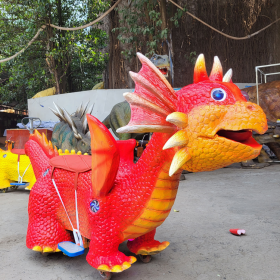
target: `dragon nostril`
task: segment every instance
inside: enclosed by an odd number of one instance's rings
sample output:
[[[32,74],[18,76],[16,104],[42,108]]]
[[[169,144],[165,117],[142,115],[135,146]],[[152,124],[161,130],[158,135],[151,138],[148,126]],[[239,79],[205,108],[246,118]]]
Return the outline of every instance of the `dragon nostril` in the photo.
[[[252,105],[247,105],[247,107],[246,108],[251,111],[255,110],[255,107]]]

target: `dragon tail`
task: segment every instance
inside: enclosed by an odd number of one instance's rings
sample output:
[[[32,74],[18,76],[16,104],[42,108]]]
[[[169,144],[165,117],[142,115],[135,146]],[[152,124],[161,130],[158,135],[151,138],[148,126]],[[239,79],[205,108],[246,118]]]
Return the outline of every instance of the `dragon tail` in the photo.
[[[153,64],[150,60],[138,52],[137,55],[142,64],[142,67],[139,73],[130,72],[130,76],[135,82],[135,93],[124,93],[125,99],[130,103],[131,109],[131,119],[127,126],[122,127],[117,130],[118,133],[134,133],[157,132],[173,132],[177,127],[165,120],[167,116],[176,111],[177,96],[174,90],[162,74]]]

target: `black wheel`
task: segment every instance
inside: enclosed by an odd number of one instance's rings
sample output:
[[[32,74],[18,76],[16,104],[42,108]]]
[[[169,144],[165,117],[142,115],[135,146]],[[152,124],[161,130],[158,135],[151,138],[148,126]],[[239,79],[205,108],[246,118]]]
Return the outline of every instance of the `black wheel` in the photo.
[[[102,279],[107,280],[111,279],[112,274],[110,273],[112,272],[103,271],[99,271],[99,273]]]
[[[149,263],[151,261],[152,257],[151,255],[139,255],[140,260],[144,263]]]
[[[2,188],[4,189],[0,189],[1,194],[2,193],[6,193],[8,190],[8,188]]]
[[[16,185],[12,186],[9,188],[12,190],[17,190],[18,188],[18,186],[14,186]]]

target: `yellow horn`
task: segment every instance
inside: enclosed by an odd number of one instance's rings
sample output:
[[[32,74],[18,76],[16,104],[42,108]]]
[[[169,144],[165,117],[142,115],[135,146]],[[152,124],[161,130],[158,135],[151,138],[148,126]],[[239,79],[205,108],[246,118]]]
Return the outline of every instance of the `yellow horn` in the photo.
[[[165,144],[163,148],[163,150],[168,149],[174,147],[186,145],[188,142],[188,136],[187,131],[183,130],[180,130],[171,137]]]
[[[173,124],[182,129],[183,128],[185,128],[188,124],[188,118],[186,114],[179,112],[174,112],[167,116],[166,121],[167,121]]]
[[[179,169],[191,158],[191,154],[188,149],[189,148],[185,147],[176,152],[176,153],[172,161],[169,172],[169,176],[171,176]]]

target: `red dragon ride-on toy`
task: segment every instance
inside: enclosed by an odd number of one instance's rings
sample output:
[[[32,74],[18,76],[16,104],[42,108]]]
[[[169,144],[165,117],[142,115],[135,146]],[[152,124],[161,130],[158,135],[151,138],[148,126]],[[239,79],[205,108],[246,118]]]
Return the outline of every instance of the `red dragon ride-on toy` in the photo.
[[[119,129],[118,133],[139,133],[154,132],[150,142],[137,163],[133,163],[133,152],[136,140],[116,141],[104,125],[91,115],[87,115],[91,138],[92,155],[69,155],[59,156],[57,151],[45,137],[36,132],[25,145],[25,150],[31,161],[37,181],[31,190],[28,208],[29,218],[26,242],[28,248],[42,252],[56,252],[61,250],[70,256],[82,253],[90,240],[87,262],[99,271],[103,279],[110,279],[112,272],[120,272],[130,267],[136,260],[135,256],[127,256],[118,250],[119,244],[126,241],[129,249],[133,254],[140,255],[143,262],[149,262],[151,255],[161,252],[170,244],[166,241],[160,242],[154,239],[157,227],[161,225],[169,214],[176,198],[180,175],[183,169],[194,172],[215,170],[233,163],[255,158],[260,154],[261,146],[252,138],[252,130],[262,134],[267,130],[266,116],[259,106],[246,101],[238,88],[231,81],[232,71],[230,70],[224,75],[219,59],[215,57],[213,67],[209,78],[206,72],[204,56],[200,55],[197,60],[194,71],[194,83],[175,92],[161,73],[145,56],[138,54],[142,67],[139,73],[129,73],[136,84],[135,92],[123,94],[131,107],[131,119],[128,125]]]

